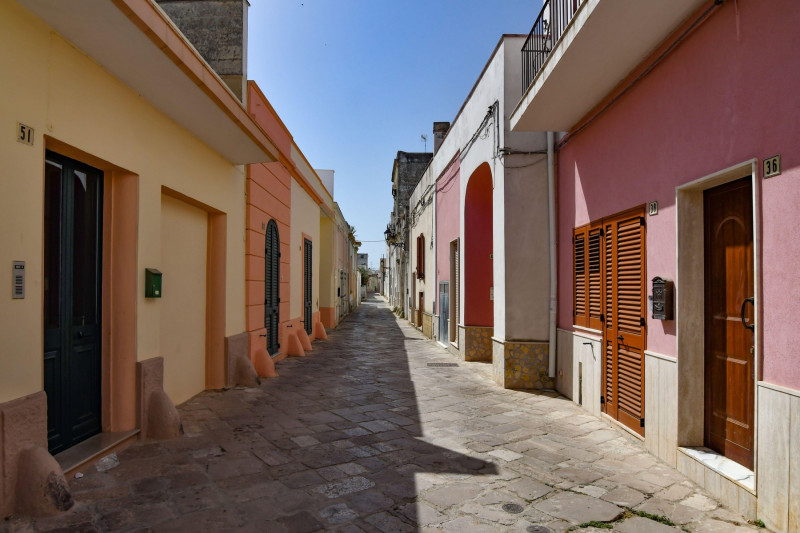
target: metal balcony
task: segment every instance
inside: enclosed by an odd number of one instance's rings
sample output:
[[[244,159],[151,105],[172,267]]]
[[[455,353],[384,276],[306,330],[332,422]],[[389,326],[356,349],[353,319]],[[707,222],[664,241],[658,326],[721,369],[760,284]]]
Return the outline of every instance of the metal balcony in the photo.
[[[566,28],[579,8],[587,0],[544,0],[542,9],[522,48],[522,93],[526,91],[533,81]]]

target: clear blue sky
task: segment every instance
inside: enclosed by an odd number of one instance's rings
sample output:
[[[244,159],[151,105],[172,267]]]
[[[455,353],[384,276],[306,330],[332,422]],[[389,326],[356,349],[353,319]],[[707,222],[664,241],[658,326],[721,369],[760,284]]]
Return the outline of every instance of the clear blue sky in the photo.
[[[541,0],[252,0],[249,12],[248,77],[256,81],[290,130],[296,142],[314,168],[335,169],[335,198],[363,245],[359,252],[368,253],[370,266],[376,268],[385,250],[382,237],[392,208],[391,181],[392,164],[398,150],[414,152],[425,150],[420,135],[428,135],[427,151],[432,151],[432,125],[434,121],[452,121],[503,33],[528,34],[541,8]]]

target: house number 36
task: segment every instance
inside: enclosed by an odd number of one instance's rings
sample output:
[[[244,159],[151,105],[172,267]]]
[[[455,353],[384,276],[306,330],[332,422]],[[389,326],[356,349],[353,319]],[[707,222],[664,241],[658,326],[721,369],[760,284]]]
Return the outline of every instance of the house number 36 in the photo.
[[[27,125],[17,122],[17,138],[18,142],[29,145],[34,145],[34,129]]]
[[[763,174],[764,178],[775,176],[781,174],[781,159],[780,154],[772,157],[768,158],[763,161]]]

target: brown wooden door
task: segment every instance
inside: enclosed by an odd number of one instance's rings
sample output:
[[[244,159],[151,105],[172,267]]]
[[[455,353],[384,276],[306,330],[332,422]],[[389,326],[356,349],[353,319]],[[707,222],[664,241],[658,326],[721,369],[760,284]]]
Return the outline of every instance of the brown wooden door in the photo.
[[[422,317],[424,306],[424,293],[420,291],[419,296],[418,306],[417,313],[417,325],[418,327],[422,327]]]
[[[752,191],[751,179],[748,177],[704,192],[705,242],[705,435],[706,445],[748,468],[753,469],[754,415],[754,333],[747,325],[752,326],[754,314],[753,300],[745,301],[754,296]],[[741,316],[744,310],[747,324],[743,323]]]
[[[602,291],[603,301],[603,409],[606,413],[640,434],[644,436],[644,351],[646,347],[645,320],[645,231],[643,210],[637,209],[603,220],[602,256],[604,265]]]

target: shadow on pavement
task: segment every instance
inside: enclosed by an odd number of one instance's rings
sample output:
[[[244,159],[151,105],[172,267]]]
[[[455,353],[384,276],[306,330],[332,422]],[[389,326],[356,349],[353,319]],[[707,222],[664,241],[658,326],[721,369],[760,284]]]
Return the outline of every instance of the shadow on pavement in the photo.
[[[316,531],[413,531],[417,529],[416,475],[426,473],[477,476],[499,473],[495,465],[424,441],[417,397],[409,366],[415,356],[407,352],[405,343],[422,339],[412,328],[401,327],[382,299],[372,297],[330,333],[328,341],[315,342],[307,358],[290,358],[276,365],[280,377],[264,381],[259,388],[204,392],[180,407],[186,435],[173,441],[143,441],[119,453],[119,466],[105,472],[88,469],[80,479],[69,479],[77,505],[69,513],[33,522],[13,521],[12,529],[42,531],[65,527],[78,531],[285,531],[294,533]]]

